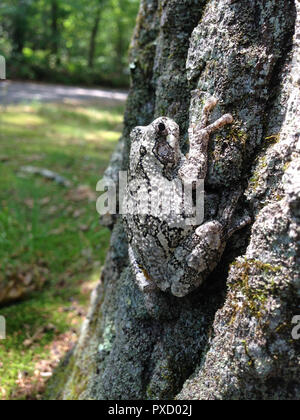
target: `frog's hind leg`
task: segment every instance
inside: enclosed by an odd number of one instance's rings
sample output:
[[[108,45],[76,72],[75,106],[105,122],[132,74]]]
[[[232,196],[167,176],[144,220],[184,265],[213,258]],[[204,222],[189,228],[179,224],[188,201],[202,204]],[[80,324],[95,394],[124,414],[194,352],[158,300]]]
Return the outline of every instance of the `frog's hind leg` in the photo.
[[[210,221],[200,226],[184,240],[182,244],[175,249],[174,254],[168,263],[168,276],[170,280],[171,288],[171,292],[174,296],[181,297],[185,296],[193,290],[199,287],[205,280],[210,272],[215,268],[224,249],[222,242],[222,225],[217,221]]]

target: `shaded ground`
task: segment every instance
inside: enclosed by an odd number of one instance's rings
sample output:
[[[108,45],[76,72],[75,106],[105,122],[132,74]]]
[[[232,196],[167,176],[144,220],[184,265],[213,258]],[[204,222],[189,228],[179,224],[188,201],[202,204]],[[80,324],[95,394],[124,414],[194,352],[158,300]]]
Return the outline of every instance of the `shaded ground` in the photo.
[[[127,93],[124,91],[120,91],[105,89],[100,89],[96,88],[92,89],[88,88],[63,86],[59,85],[51,85],[35,83],[3,81],[0,84],[0,104],[16,104],[35,101],[42,102],[68,103],[73,102],[82,102],[87,101],[92,102],[101,101],[102,106],[106,104],[115,105],[122,103],[127,99]]]
[[[76,333],[85,315],[90,292],[99,278],[109,242],[110,232],[99,225],[98,216],[95,206],[96,194],[95,187],[107,165],[122,130],[123,105],[109,106],[99,101],[97,106],[86,103],[79,105],[61,103],[57,104],[40,103],[0,106],[0,286],[8,282],[16,287],[23,283],[38,288],[20,302],[0,307],[0,315],[6,318],[7,338],[0,341],[0,399],[38,399],[43,391],[44,385],[62,356],[72,345],[76,339]],[[68,189],[38,175],[22,173],[20,168],[28,165],[50,169],[69,180],[71,185]]]

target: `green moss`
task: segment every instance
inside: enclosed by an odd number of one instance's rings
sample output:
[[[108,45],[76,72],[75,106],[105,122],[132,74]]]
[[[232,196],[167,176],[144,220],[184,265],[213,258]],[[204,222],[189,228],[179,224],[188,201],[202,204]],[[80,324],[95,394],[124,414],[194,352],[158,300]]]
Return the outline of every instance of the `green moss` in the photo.
[[[244,347],[245,353],[249,359],[248,366],[250,366],[250,367],[253,365],[253,361],[249,353],[248,344],[246,340],[241,340],[241,344],[242,343]]]
[[[280,139],[280,133],[276,133],[278,134],[271,135],[265,138],[265,140],[267,143],[267,145],[272,145],[278,143],[278,142]]]
[[[261,157],[260,157],[257,162],[255,171],[252,176],[249,182],[249,184],[250,188],[254,191],[256,191],[260,184],[261,174],[262,170],[264,170],[267,166],[267,159],[265,155]],[[262,151],[267,149],[278,142],[280,138],[280,134],[275,134],[269,136],[265,138],[265,143],[262,147]]]
[[[244,149],[247,143],[248,137],[247,133],[239,128],[240,124],[241,123],[235,122],[230,128],[230,129],[226,138],[227,138],[228,141],[232,141],[237,144],[242,146],[243,150]]]
[[[260,184],[261,175],[261,171],[265,168],[267,167],[267,161],[265,156],[264,156],[259,159],[256,169],[251,178],[249,182],[249,184],[252,190],[255,191],[256,191]]]
[[[243,308],[236,306],[234,308],[234,313],[230,322],[233,323],[236,317],[237,312],[246,308],[250,310],[251,314],[261,320],[265,304],[267,302],[269,295],[277,290],[274,281],[268,283],[265,288],[254,288],[253,286],[249,287],[249,275],[255,273],[270,276],[268,275],[282,271],[282,267],[276,266],[253,259],[246,259],[242,262],[238,261],[233,263],[232,266],[238,269],[238,281],[231,287],[235,291],[241,291],[245,297]]]
[[[176,378],[174,378],[174,369],[171,367],[174,362],[169,359],[160,360],[159,367],[155,367],[159,373],[159,375],[155,375],[155,380],[153,380],[147,388],[146,393],[148,399],[157,399],[158,394],[161,399],[169,399],[172,394],[173,396],[176,388]]]

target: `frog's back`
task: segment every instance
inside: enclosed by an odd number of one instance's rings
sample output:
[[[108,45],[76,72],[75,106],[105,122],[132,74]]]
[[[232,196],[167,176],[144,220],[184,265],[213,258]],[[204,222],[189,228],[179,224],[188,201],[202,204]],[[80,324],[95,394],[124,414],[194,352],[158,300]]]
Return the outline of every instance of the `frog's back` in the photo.
[[[174,251],[191,230],[191,228],[174,227],[170,227],[166,220],[148,215],[127,215],[124,219],[124,223],[130,246],[131,246],[142,269],[144,269],[151,278],[155,279],[156,282],[165,280],[165,275],[166,267],[173,254]]]

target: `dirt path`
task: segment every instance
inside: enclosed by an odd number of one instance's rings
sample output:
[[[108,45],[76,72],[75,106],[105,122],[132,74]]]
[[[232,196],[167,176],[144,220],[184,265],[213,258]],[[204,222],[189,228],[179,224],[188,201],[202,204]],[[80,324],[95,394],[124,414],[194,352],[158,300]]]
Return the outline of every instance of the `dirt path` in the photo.
[[[31,102],[52,102],[57,103],[66,102],[99,102],[118,103],[123,103],[127,98],[127,93],[124,91],[119,91],[101,88],[91,88],[73,87],[57,85],[52,85],[36,83],[20,82],[2,81],[0,84],[0,104],[5,104],[3,105]]]

